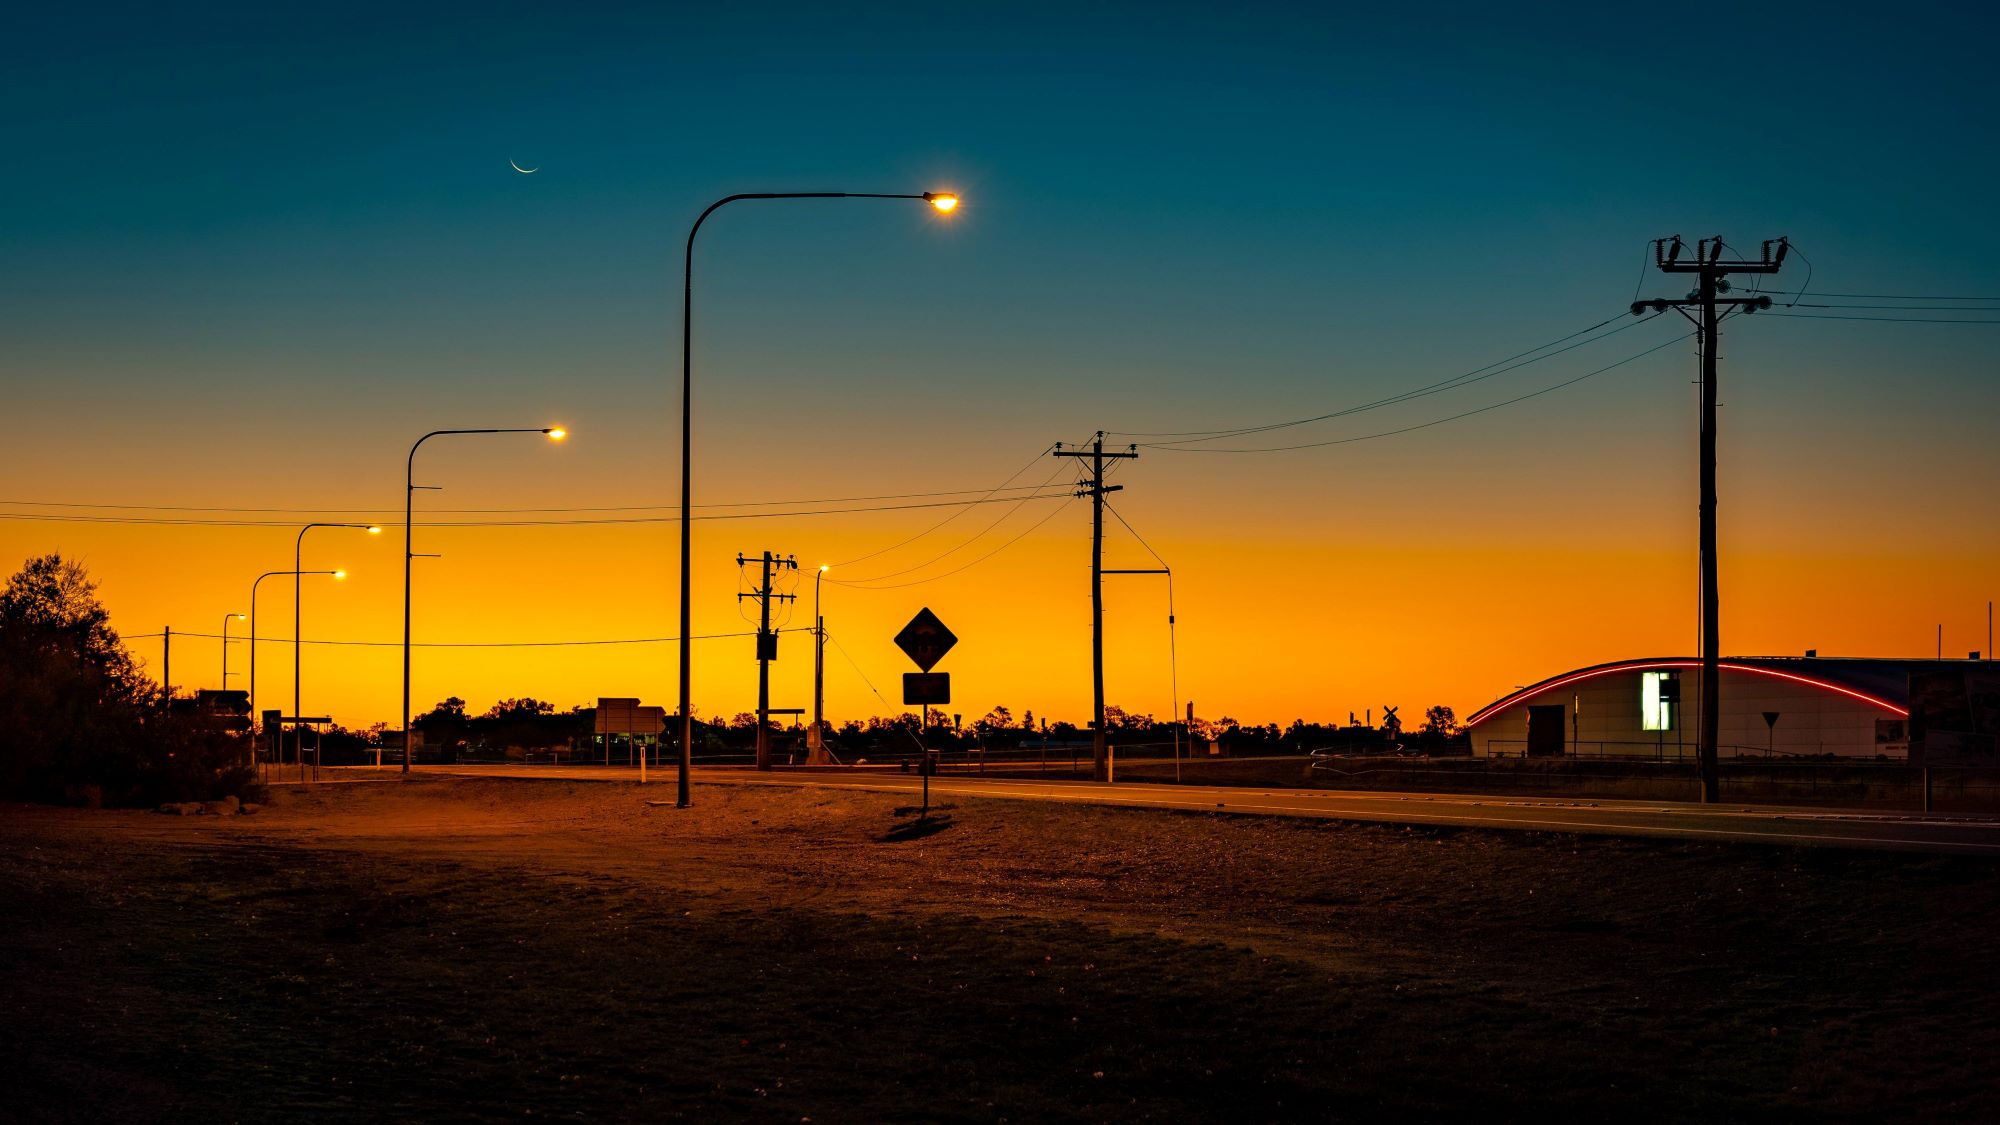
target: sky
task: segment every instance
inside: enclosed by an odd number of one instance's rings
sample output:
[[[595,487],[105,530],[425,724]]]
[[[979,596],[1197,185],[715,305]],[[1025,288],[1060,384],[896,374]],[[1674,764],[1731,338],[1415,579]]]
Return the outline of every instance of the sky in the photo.
[[[1173,630],[1157,577],[1114,576],[1106,587],[1108,701],[1136,713],[1340,721],[1391,705],[1466,714],[1514,687],[1593,662],[1697,647],[1694,342],[1675,314],[1635,324],[1633,297],[1680,297],[1686,279],[1646,269],[1648,240],[1716,235],[1746,255],[1785,235],[1797,249],[1767,288],[1779,301],[1891,306],[1726,322],[1719,354],[1723,648],[1727,654],[1926,655],[1986,648],[2000,521],[2000,229],[1991,220],[1994,16],[1975,6],[1760,6],[1698,24],[1635,6],[1544,14],[1489,5],[117,7],[20,12],[0,48],[0,120],[12,151],[0,184],[0,567],[55,550],[86,562],[134,651],[158,675],[159,640],[144,635],[218,633],[311,520],[377,522],[386,530],[315,529],[305,536],[306,569],[345,567],[345,581],[306,580],[300,707],[352,726],[398,721],[406,457],[435,428],[564,426],[572,434],[438,438],[424,445],[413,583],[417,707],[530,695],[565,707],[618,695],[673,705],[682,258],[689,225],[716,198],[739,191],[959,192],[949,217],[907,200],[745,201],[718,212],[695,252],[695,629],[698,636],[750,630],[737,558],[769,550],[800,562],[789,628],[809,626],[815,573],[828,630],[827,711],[834,720],[902,711],[892,635],[929,605],[959,636],[952,708],[969,721],[997,704],[1077,722],[1090,711],[1089,507],[1073,491],[1077,464],[1047,454],[1103,429],[1139,457],[1119,465],[1105,564],[1173,568]],[[695,707],[733,716],[756,700],[753,639],[696,641]],[[258,705],[290,708],[293,593],[282,577],[259,587]],[[1360,413],[1190,446],[1157,435],[1217,431],[1335,413],[1474,372],[1485,378]],[[787,633],[773,669],[773,706],[809,706],[811,644]],[[173,649],[173,682],[220,683],[222,641],[186,636]],[[1594,326],[1561,353],[1495,372],[1489,365]],[[250,645],[230,651],[230,687],[247,687]]]

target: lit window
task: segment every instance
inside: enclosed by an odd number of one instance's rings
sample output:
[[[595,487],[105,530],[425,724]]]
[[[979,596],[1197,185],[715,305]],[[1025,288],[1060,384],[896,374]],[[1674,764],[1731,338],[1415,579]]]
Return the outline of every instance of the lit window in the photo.
[[[1673,711],[1679,700],[1679,684],[1677,674],[1672,672],[1642,672],[1640,704],[1642,729],[1646,731],[1665,731],[1673,729]]]

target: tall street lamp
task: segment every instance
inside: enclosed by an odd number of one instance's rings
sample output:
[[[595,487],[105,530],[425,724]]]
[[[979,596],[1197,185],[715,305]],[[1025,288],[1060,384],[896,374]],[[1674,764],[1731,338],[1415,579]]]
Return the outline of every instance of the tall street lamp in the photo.
[[[292,713],[294,717],[298,751],[302,758],[303,735],[301,726],[295,722],[297,717],[303,714],[301,701],[302,605],[302,544],[306,533],[315,528],[343,528],[363,530],[372,535],[379,534],[382,529],[377,525],[331,522],[313,522],[302,526],[295,541],[295,600],[294,642],[294,707]]]
[[[812,727],[808,735],[808,764],[816,764],[825,753],[825,736],[823,724],[823,675],[825,636],[824,619],[820,609],[822,581],[831,566],[823,564],[819,566],[815,576],[814,620],[815,624],[815,653]]]
[[[683,325],[683,389],[682,404],[679,638],[679,697],[680,749],[678,779],[678,807],[689,807],[692,732],[691,687],[691,455],[692,381],[691,345],[692,333],[692,268],[695,239],[704,221],[722,206],[740,200],[864,198],[871,199],[922,200],[940,214],[951,214],[960,203],[957,194],[931,191],[913,194],[827,192],[780,192],[772,193],[742,193],[725,196],[706,207],[690,229],[685,251]]]
[[[406,464],[405,566],[404,583],[402,713],[404,727],[403,738],[402,773],[409,774],[412,759],[411,686],[411,562],[415,556],[412,549],[413,494],[419,487],[433,489],[440,486],[415,486],[413,478],[414,458],[419,448],[433,437],[455,435],[531,433],[541,434],[553,442],[560,442],[568,436],[565,429],[558,427],[506,428],[450,429],[429,432],[418,439],[411,447]]]
[[[229,626],[231,621],[246,621],[246,615],[239,613],[230,613],[225,615],[222,626],[221,663],[221,689],[226,691],[228,687],[227,680],[230,673],[228,669],[228,644],[232,642],[229,636]]]
[[[258,589],[265,578],[276,576],[298,576],[299,572],[295,570],[266,572],[253,581],[250,620],[251,667],[250,674],[250,695],[252,710],[253,731],[258,730],[257,724],[261,716],[256,707],[256,661],[258,637],[256,622]],[[345,570],[317,570],[305,573],[328,576],[338,580],[345,579]],[[275,761],[277,750],[276,743],[265,746],[268,757]],[[253,733],[252,745],[254,749],[257,739]]]

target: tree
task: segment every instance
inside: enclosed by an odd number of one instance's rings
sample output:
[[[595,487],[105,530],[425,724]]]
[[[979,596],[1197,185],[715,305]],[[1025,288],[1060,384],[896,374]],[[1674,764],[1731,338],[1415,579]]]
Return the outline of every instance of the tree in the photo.
[[[74,661],[105,691],[107,701],[137,701],[149,688],[109,623],[109,614],[96,596],[97,586],[82,565],[53,554],[28,560],[0,592],[0,631],[18,651]]]
[[[538,751],[572,743],[591,734],[594,725],[585,720],[580,720],[576,711],[558,718],[553,704],[530,697],[501,699],[485,714],[470,724],[477,741],[482,747]]]
[[[454,695],[437,704],[432,710],[417,717],[411,725],[422,732],[426,745],[437,745],[442,760],[449,762],[457,761],[459,753],[466,745],[469,729],[464,700]]]
[[[1421,730],[1424,735],[1442,740],[1451,738],[1457,731],[1457,725],[1453,709],[1445,705],[1431,706],[1426,712],[1425,722]]]
[[[137,803],[251,793],[256,781],[245,764],[245,743],[200,714],[176,714],[155,702],[156,687],[140,673],[115,631],[84,567],[53,554],[30,559],[0,590],[0,796],[48,801]]]
[[[553,704],[528,697],[501,699],[482,717],[490,719],[513,720],[530,719],[538,716],[552,714],[555,710]]]

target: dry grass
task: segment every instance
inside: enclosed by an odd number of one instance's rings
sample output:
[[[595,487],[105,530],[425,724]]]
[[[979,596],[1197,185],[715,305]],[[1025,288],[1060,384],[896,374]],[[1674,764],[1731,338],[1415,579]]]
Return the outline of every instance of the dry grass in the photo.
[[[2000,1094],[1987,1063],[2000,1017],[1986,951],[2000,918],[2000,867],[1972,860],[1379,827],[1003,802],[961,802],[942,831],[903,834],[894,795],[704,787],[692,812],[648,806],[635,786],[598,783],[433,780],[280,791],[272,809],[229,821],[17,808],[0,813],[0,1118],[106,1120],[581,1118],[798,1121],[1321,1120],[1413,1118],[2000,1119]]]

